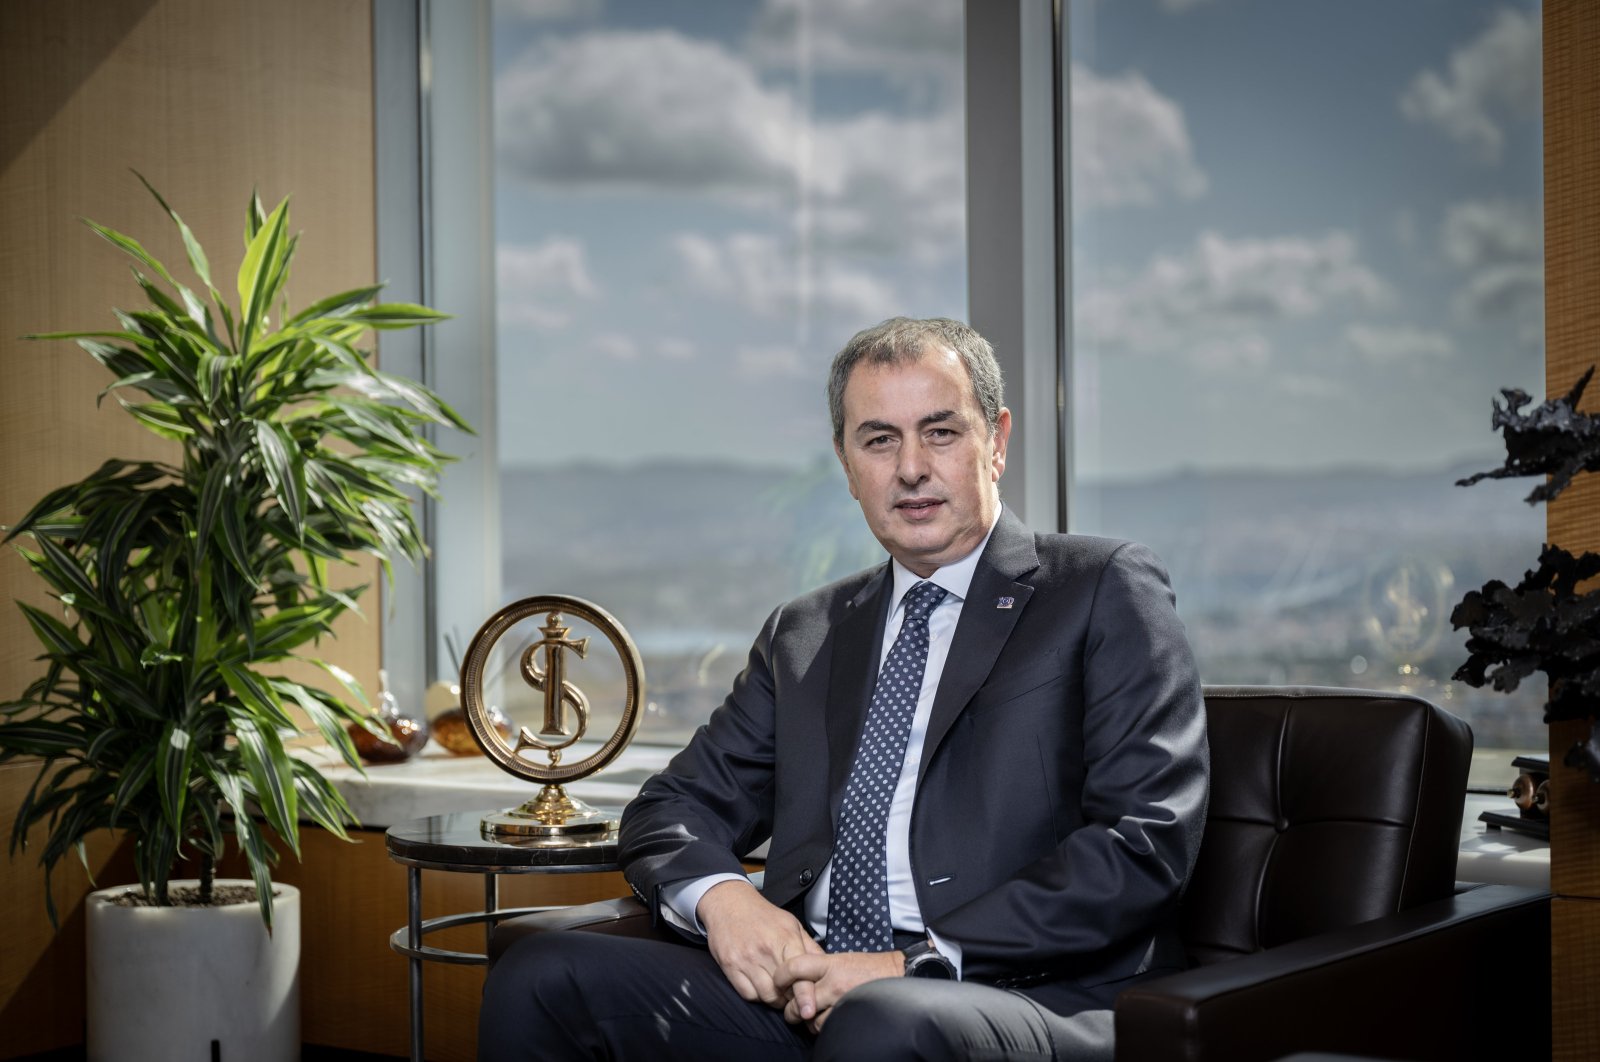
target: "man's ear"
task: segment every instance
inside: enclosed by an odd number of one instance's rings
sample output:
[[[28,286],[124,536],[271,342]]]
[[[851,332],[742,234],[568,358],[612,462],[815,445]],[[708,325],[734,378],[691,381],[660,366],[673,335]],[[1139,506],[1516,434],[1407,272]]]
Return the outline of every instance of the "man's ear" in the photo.
[[[997,482],[1003,475],[1005,469],[1007,448],[1011,429],[1011,415],[1009,409],[1003,407],[1000,411],[992,437],[993,454],[991,460],[992,480]]]
[[[835,453],[841,465],[846,476],[848,489],[852,498],[859,501],[860,496],[858,492],[856,482],[850,465],[844,453],[842,444],[835,442]]]

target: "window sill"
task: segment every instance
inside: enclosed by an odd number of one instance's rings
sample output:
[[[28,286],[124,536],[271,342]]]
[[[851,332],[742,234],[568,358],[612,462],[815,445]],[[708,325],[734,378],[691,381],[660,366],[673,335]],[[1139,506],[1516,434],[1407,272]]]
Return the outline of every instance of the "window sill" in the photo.
[[[364,828],[381,830],[398,823],[438,814],[509,808],[535,797],[539,786],[510,776],[481,756],[454,756],[430,741],[420,756],[399,764],[368,765],[365,776],[339,761],[327,748],[303,749],[298,753],[315,763],[344,796]],[[1468,794],[1463,819],[1456,879],[1462,881],[1549,889],[1550,863],[1548,842],[1510,830],[1490,830],[1477,819],[1481,810],[1511,808],[1504,797]],[[565,786],[569,794],[598,807],[621,809],[635,794],[644,780],[664,767],[676,750],[670,747],[634,744],[601,773]],[[589,755],[596,747],[583,742],[572,751],[573,758]]]
[[[1550,845],[1547,841],[1508,829],[1490,829],[1477,819],[1481,811],[1487,810],[1514,811],[1514,807],[1506,797],[1468,794],[1463,817],[1456,878],[1460,881],[1521,886],[1548,890],[1550,886]]]
[[[537,796],[539,785],[510,775],[482,756],[454,756],[430,740],[420,755],[401,763],[367,765],[365,776],[342,762],[326,747],[304,749],[297,753],[316,765],[345,798],[363,828],[382,830],[395,824],[433,815],[514,807]],[[634,744],[599,774],[564,786],[569,795],[597,807],[619,809],[632,799],[645,779],[663,768],[676,750],[670,747]],[[599,744],[581,743],[570,750],[569,762],[591,754]]]

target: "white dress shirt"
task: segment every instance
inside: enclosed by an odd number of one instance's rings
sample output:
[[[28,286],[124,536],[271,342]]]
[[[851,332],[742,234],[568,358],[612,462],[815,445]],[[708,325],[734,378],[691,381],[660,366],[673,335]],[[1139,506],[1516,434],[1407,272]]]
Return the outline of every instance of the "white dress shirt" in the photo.
[[[950,646],[978,561],[988,541],[988,534],[973,551],[960,560],[935,570],[926,580],[946,589],[946,596],[929,616],[929,651],[905,755],[888,818],[886,840],[887,884],[891,923],[895,930],[929,934],[939,952],[955,964],[959,975],[961,960],[959,945],[941,938],[926,928],[918,905],[909,853],[909,831],[919,769],[933,703],[948,656]],[[700,900],[712,886],[727,880],[747,880],[740,875],[718,874],[663,885],[660,894],[664,916],[678,928],[703,935],[696,912]],[[889,614],[883,635],[880,667],[894,644],[904,620],[903,598],[908,590],[923,579],[892,559],[893,586]],[[805,919],[818,937],[825,937],[831,872],[831,860],[804,899]]]

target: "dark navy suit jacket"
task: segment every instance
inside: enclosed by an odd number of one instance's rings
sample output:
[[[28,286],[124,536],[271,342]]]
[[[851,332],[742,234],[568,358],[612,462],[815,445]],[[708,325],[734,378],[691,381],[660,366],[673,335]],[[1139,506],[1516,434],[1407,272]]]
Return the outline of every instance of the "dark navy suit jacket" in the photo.
[[[910,856],[921,913],[932,931],[961,945],[964,978],[1024,988],[1044,1005],[1078,1010],[1082,990],[1184,965],[1175,908],[1198,851],[1207,801],[1208,761],[1201,688],[1165,571],[1153,553],[1138,544],[1085,536],[1032,533],[1005,509],[980,559],[959,619],[932,709],[910,827]],[[765,624],[731,693],[664,772],[647,782],[622,817],[621,858],[630,886],[657,911],[661,884],[741,869],[739,857],[770,838],[763,894],[794,913],[831,855],[838,810],[876,677],[892,582],[887,563],[812,592],[777,609]]]

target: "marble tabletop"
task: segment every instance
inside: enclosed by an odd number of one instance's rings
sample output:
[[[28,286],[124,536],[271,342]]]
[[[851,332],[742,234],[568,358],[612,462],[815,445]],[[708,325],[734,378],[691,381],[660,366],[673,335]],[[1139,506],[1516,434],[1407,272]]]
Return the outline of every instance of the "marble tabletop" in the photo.
[[[481,821],[486,809],[427,817],[391,826],[385,834],[389,855],[399,861],[426,867],[448,869],[491,868],[499,872],[579,870],[596,871],[617,869],[617,838],[613,832],[589,839],[554,842],[542,839],[488,838],[481,833]]]

